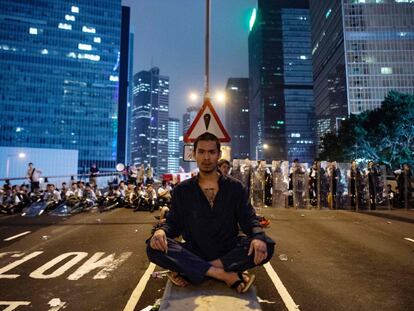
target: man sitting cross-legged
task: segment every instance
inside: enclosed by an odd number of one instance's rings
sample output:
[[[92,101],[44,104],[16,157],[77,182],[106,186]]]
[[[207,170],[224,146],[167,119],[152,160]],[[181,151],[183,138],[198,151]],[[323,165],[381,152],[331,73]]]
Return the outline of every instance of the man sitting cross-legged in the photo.
[[[217,162],[221,156],[220,143],[216,136],[209,133],[204,133],[198,137],[194,143],[193,155],[197,162],[199,170],[198,175],[177,185],[173,190],[171,206],[166,222],[162,223],[147,242],[147,253],[149,260],[166,269],[173,271],[168,276],[175,285],[185,286],[189,283],[198,284],[202,282],[206,276],[214,278],[222,281],[239,292],[244,292],[248,290],[256,277],[244,271],[265,263],[272,257],[275,243],[263,231],[252,207],[249,202],[247,193],[240,182],[230,177],[221,175],[217,171]],[[173,239],[182,235],[185,242],[181,243]],[[244,232],[244,237],[239,234],[239,227]]]

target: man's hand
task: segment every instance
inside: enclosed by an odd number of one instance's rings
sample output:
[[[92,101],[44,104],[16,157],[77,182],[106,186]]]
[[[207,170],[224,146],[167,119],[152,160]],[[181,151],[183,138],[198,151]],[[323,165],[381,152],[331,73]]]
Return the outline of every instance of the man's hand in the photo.
[[[249,257],[254,251],[254,263],[257,265],[267,258],[267,247],[266,243],[261,240],[257,239],[253,239],[250,244],[248,255]]]
[[[150,241],[150,246],[152,249],[161,251],[167,253],[168,246],[167,243],[167,238],[164,230],[160,229],[156,231],[155,231]]]

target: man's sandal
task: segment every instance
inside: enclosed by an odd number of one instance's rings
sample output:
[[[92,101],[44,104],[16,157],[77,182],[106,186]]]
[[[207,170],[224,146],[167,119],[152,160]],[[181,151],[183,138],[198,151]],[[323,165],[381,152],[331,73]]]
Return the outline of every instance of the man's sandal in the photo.
[[[180,275],[178,273],[174,272],[170,272],[172,271],[168,272],[167,271],[166,275],[171,282],[175,285],[179,287],[185,287],[186,285],[183,286],[182,284],[177,281],[176,277],[180,277]]]
[[[237,289],[240,284],[244,284],[244,286],[241,292],[244,293],[248,291],[253,283],[254,283],[255,277],[255,276],[256,275],[239,272],[237,274],[239,278],[239,279],[230,286],[233,289]],[[248,281],[246,283],[244,280],[243,275],[248,277]]]

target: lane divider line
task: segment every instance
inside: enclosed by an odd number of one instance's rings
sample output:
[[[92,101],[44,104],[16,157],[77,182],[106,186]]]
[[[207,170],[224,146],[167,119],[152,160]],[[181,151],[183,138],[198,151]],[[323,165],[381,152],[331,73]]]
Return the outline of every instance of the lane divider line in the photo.
[[[138,283],[127,303],[123,311],[134,311],[137,304],[145,288],[147,283],[149,280],[151,275],[155,269],[156,265],[154,263],[150,263],[150,264]]]
[[[281,280],[269,262],[263,265],[263,266],[268,274],[282,299],[286,307],[289,311],[299,311],[299,305],[296,304],[293,299],[288,292],[286,288],[283,284]]]
[[[406,240],[412,242],[414,242],[414,239],[408,238],[403,238]]]
[[[24,232],[11,237],[4,239],[4,241],[8,241],[12,240],[21,236],[27,235],[28,234],[32,232],[30,231],[26,231]]]

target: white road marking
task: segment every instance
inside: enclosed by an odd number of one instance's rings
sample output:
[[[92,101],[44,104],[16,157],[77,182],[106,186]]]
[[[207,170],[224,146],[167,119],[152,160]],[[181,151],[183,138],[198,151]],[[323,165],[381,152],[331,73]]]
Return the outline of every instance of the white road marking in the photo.
[[[284,303],[286,307],[289,311],[296,311],[300,310],[298,305],[294,302],[292,297],[290,295],[277,274],[269,262],[264,265],[264,267],[276,288]]]
[[[20,306],[25,306],[30,305],[31,302],[25,301],[0,301],[0,306],[9,306],[6,308],[2,310],[5,311],[10,311],[14,310]]]
[[[26,256],[21,259],[11,263],[8,265],[2,268],[0,268],[0,279],[12,279],[16,278],[20,276],[19,274],[3,274],[6,272],[33,258],[43,253],[43,251],[36,251],[38,252],[34,252]]]
[[[403,238],[406,240],[412,242],[414,242],[414,239],[408,238]]]
[[[153,271],[155,270],[156,265],[152,263],[151,262],[149,266],[141,278],[138,284],[134,290],[123,311],[133,311],[139,300]]]
[[[8,241],[12,240],[21,236],[23,236],[27,234],[31,233],[31,231],[26,231],[24,232],[11,237],[4,239],[4,241]]]

